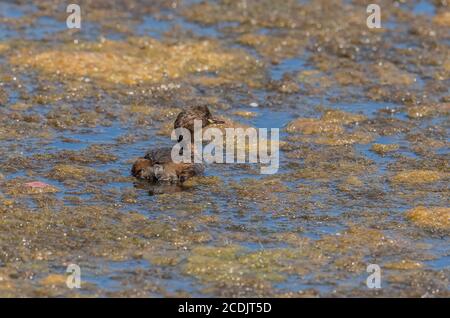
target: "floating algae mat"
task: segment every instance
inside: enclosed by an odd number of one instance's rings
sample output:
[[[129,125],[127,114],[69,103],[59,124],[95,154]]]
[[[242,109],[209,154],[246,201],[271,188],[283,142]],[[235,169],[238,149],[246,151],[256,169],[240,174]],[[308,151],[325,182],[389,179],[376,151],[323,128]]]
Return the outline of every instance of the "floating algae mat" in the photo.
[[[380,1],[381,29],[367,28],[366,1],[223,0],[211,1],[154,1],[150,6],[135,0],[81,2],[81,29],[68,29],[66,8],[56,1],[0,1],[0,297],[185,297],[189,296],[226,297],[450,297],[450,151],[450,27],[447,1]],[[212,113],[232,128],[279,128],[279,170],[274,174],[261,174],[259,164],[210,163],[204,174],[179,185],[156,185],[131,178],[131,165],[149,149],[174,145],[170,135],[177,113],[194,105],[208,105]],[[80,268],[80,288],[68,288],[66,269]],[[365,284],[374,265],[379,266],[381,289]]]

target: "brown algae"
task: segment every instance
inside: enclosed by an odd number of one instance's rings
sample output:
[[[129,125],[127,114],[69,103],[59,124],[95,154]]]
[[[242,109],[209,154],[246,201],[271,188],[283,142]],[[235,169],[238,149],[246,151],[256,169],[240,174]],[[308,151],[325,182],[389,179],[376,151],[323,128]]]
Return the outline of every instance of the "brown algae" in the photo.
[[[257,78],[260,67],[254,59],[241,51],[224,50],[214,40],[201,41],[172,45],[165,44],[151,38],[138,38],[123,42],[105,40],[99,43],[87,43],[77,46],[58,48],[42,52],[35,52],[28,50],[23,50],[11,59],[11,63],[37,68],[46,74],[54,75],[59,74],[64,76],[92,78],[104,82],[116,83],[131,85],[144,82],[153,83],[159,83],[167,79],[177,79],[185,77],[190,74],[218,73],[220,82],[226,83],[238,76],[250,83],[251,78]]]

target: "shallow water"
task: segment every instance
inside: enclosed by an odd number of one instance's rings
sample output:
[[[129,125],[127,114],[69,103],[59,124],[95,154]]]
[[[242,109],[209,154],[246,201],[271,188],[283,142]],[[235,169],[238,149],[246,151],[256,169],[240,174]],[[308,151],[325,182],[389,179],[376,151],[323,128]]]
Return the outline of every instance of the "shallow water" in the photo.
[[[448,8],[437,1],[415,1],[400,5],[381,0],[382,16],[387,21],[383,30],[369,30],[365,25],[365,1],[247,1],[247,10],[241,1],[158,1],[150,7],[135,1],[85,1],[82,5],[82,28],[78,31],[66,29],[64,4],[46,0],[18,5],[0,0],[0,168],[0,296],[240,296],[314,297],[319,296],[409,296],[446,297],[450,296],[449,191],[450,34]],[[136,181],[129,175],[132,162],[152,147],[171,146],[170,126],[179,111],[197,103],[208,104],[213,112],[235,126],[281,129],[280,171],[273,175],[261,175],[257,164],[209,164],[204,176],[189,180],[184,186],[156,186]],[[82,289],[66,288],[66,265],[74,263],[81,267]],[[369,289],[366,285],[368,264],[380,265],[382,289]],[[33,192],[24,184],[38,180],[52,186],[42,193]]]

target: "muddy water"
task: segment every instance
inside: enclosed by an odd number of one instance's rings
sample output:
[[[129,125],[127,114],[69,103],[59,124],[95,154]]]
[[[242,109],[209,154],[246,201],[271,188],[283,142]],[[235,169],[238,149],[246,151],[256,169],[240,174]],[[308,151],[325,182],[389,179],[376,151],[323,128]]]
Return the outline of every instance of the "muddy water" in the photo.
[[[154,1],[149,6],[137,1],[81,1],[82,29],[69,31],[65,25],[66,14],[63,1],[0,1],[0,296],[278,296],[287,297],[330,296],[449,296],[450,262],[449,153],[450,15],[446,1],[382,2],[382,30],[369,30],[366,26],[365,1]],[[210,164],[204,176],[191,180],[181,187],[162,187],[137,182],[129,176],[132,162],[152,147],[171,146],[170,125],[180,110],[196,104],[206,104],[231,126],[281,128],[280,170],[275,175],[260,175],[258,165]],[[80,265],[82,288],[70,290],[65,284],[68,264]],[[381,269],[381,289],[366,288],[368,264],[378,264]],[[34,189],[29,182],[43,182],[48,186]]]

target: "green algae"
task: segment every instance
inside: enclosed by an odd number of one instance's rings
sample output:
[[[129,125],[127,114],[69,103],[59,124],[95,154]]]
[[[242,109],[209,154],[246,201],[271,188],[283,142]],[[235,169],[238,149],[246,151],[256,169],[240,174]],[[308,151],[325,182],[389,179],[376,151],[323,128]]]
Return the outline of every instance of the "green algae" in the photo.
[[[287,128],[287,132],[301,132],[304,134],[310,134],[331,133],[338,133],[344,130],[341,124],[320,120],[322,119],[304,118],[300,118],[302,119],[297,119],[290,123]]]
[[[71,180],[86,181],[90,175],[91,176],[95,174],[95,170],[89,168],[71,165],[59,164],[61,165],[56,165],[49,175],[50,178],[62,181],[67,180]]]
[[[448,270],[429,262],[445,260],[448,231],[448,171],[447,138],[449,66],[445,10],[428,19],[415,16],[401,4],[383,4],[383,19],[390,19],[400,27],[377,31],[365,28],[365,4],[323,1],[255,1],[226,1],[179,4],[163,22],[179,16],[214,27],[221,35],[198,36],[178,25],[156,38],[139,37],[134,29],[146,13],[161,18],[159,8],[173,10],[171,1],[143,7],[136,1],[120,1],[114,10],[104,0],[89,5],[88,21],[96,23],[105,35],[114,35],[115,41],[97,38],[86,41],[82,32],[61,32],[43,40],[20,40],[0,43],[0,102],[0,142],[3,150],[0,165],[0,296],[131,297],[178,296],[262,296],[273,297],[336,296],[382,296],[393,297],[448,296]],[[262,177],[251,165],[209,165],[205,176],[187,181],[184,189],[135,183],[128,173],[134,157],[142,155],[151,147],[168,146],[174,117],[182,109],[198,103],[207,105],[231,127],[272,126],[271,120],[286,112],[287,138],[281,142],[280,174]],[[42,0],[33,15],[6,21],[13,29],[28,28],[40,16],[51,16],[56,9],[54,1]],[[83,280],[82,290],[69,290],[64,284],[66,265],[76,262],[94,283]],[[376,291],[365,289],[367,263],[381,264],[384,289]],[[35,179],[51,183],[59,193],[32,193],[22,185]],[[285,68],[285,60],[305,61],[306,69]],[[268,81],[268,73],[279,69],[281,79]],[[369,147],[383,158],[366,151]],[[248,104],[260,106],[247,111]]]
[[[291,267],[282,263],[284,258],[293,259],[296,252],[285,249],[270,250],[254,253],[245,253],[241,247],[237,246],[226,246],[224,247],[199,247],[194,249],[191,256],[188,259],[184,270],[187,274],[195,276],[207,282],[214,282],[219,284],[245,286],[248,284],[253,286],[264,285],[270,282],[282,281],[284,279],[283,275],[276,273],[281,269],[285,270]]]
[[[202,281],[215,284],[215,286],[240,287],[246,287],[257,293],[267,292],[268,284],[273,284],[285,280],[292,275],[304,275],[311,274],[315,268],[336,268],[348,275],[353,272],[359,273],[365,270],[364,254],[369,251],[373,253],[384,250],[395,250],[401,243],[390,240],[380,231],[366,228],[352,227],[339,236],[329,235],[314,241],[292,234],[278,235],[279,239],[283,238],[292,248],[267,248],[255,253],[239,246],[233,245],[214,247],[199,246],[193,249],[184,267],[185,272],[196,277]],[[314,275],[326,275],[325,271]],[[391,266],[392,270],[400,267]],[[341,256],[336,256],[337,250]]]
[[[270,36],[258,34],[244,34],[237,39],[239,43],[253,47],[257,50],[259,54],[267,58],[270,58],[270,62],[274,64],[279,63],[285,59],[297,56],[306,44],[305,40],[302,40],[300,36],[294,34],[286,36]]]
[[[412,170],[410,171],[404,171],[399,173],[392,177],[391,182],[399,184],[413,184],[430,183],[438,181],[445,177],[445,174],[438,171],[424,170]]]
[[[419,226],[433,230],[450,230],[450,208],[438,208],[440,207],[433,208],[417,207],[410,210],[406,213],[407,218]]]
[[[290,133],[301,133],[304,135],[317,135],[319,136],[307,137],[297,137],[302,140],[324,145],[337,146],[350,145],[356,143],[368,143],[373,140],[373,136],[369,132],[356,129],[348,131],[345,127],[351,124],[357,124],[366,120],[367,119],[364,115],[358,114],[354,114],[338,110],[325,110],[320,119],[312,118],[301,118],[293,120],[287,125],[286,130]]]
[[[419,269],[423,267],[423,264],[419,263],[421,262],[416,262],[409,260],[403,260],[399,262],[395,262],[384,264],[384,267],[388,269],[403,270],[410,270]]]

